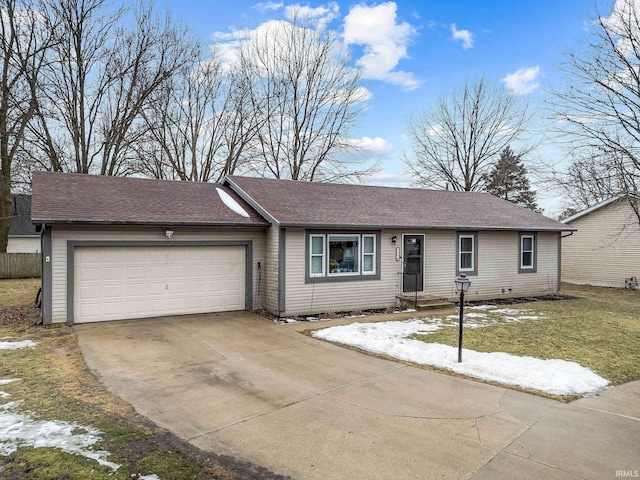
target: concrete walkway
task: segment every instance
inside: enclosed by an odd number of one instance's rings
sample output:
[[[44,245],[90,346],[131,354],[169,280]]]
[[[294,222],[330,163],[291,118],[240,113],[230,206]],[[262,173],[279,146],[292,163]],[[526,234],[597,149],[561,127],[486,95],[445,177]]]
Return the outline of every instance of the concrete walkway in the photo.
[[[141,414],[206,451],[235,457],[297,479],[409,479],[413,478],[478,479],[614,479],[623,476],[618,472],[640,472],[640,382],[631,383],[569,405],[503,388],[444,375],[369,356],[302,335],[298,329],[331,324],[280,325],[247,313],[225,313],[75,326],[86,364],[110,390],[132,404]]]

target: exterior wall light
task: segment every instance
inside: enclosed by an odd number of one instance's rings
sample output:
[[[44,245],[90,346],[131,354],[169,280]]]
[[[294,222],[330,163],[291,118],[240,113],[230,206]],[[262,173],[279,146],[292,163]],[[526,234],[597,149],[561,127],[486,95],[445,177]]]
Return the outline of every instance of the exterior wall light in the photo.
[[[464,302],[464,298],[465,294],[468,290],[472,282],[467,278],[466,274],[461,274],[455,281],[456,288],[460,295],[460,305],[459,324],[458,359],[458,363],[462,363],[463,328]]]
[[[393,245],[395,245],[397,241],[397,235],[394,235],[391,237],[391,241]]]
[[[165,236],[170,239],[171,239],[174,233],[174,231],[169,229],[168,228],[165,232]]]

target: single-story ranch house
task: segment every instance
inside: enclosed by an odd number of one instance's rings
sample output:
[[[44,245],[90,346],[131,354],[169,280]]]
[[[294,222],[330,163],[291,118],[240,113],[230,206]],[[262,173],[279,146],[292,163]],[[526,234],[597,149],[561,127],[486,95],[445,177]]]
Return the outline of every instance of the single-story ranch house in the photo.
[[[628,197],[624,195],[616,195],[603,202],[579,212],[563,221],[567,225],[577,229],[575,234],[563,242],[563,252],[562,275],[563,281],[570,283],[620,288],[640,288],[640,224]]]
[[[390,307],[405,293],[455,299],[454,279],[463,272],[473,281],[467,299],[481,299],[553,294],[560,289],[561,237],[573,228],[486,193],[446,191],[308,182],[229,176],[220,184],[40,172],[34,173],[32,219],[41,228],[43,239],[43,323],[75,323],[261,308],[281,316]]]

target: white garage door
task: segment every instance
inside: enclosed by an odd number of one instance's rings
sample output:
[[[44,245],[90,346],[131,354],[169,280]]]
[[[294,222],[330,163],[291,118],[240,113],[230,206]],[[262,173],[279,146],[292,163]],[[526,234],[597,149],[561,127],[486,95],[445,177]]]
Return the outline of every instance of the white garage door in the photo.
[[[245,246],[219,246],[191,247],[76,247],[74,258],[74,322],[78,323],[172,315],[239,310],[245,309]]]

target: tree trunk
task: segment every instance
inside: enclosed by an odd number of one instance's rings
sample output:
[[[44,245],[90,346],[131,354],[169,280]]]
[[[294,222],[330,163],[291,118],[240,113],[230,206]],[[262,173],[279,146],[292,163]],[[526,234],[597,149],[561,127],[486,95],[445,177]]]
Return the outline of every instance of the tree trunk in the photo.
[[[1,160],[2,165],[2,169],[0,173],[0,253],[6,253],[7,249],[9,231],[11,223],[11,192],[10,169],[10,163],[4,156]]]

